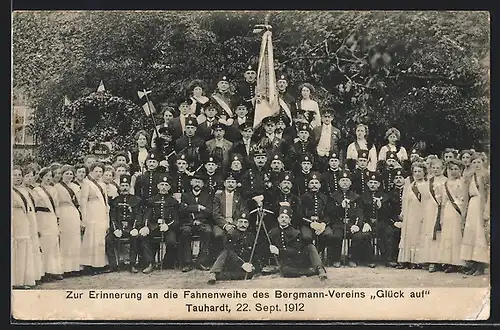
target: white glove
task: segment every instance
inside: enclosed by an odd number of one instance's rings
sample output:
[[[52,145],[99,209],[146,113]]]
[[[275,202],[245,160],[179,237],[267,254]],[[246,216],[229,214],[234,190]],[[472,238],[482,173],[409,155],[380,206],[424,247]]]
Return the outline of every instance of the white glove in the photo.
[[[293,143],[296,143],[300,141],[300,138],[297,137],[296,138],[295,137],[293,141],[295,142]]]
[[[279,255],[279,249],[274,245],[270,245],[269,248],[271,253],[277,255]]]
[[[144,227],[140,229],[139,232],[139,233],[141,236],[145,236],[149,235],[149,229],[148,227]]]
[[[370,225],[371,224],[366,223],[363,225],[362,232],[364,232],[364,233],[372,231],[372,229]]]
[[[174,193],[173,196],[176,200],[180,202],[181,200],[181,193]]]
[[[316,228],[316,235],[320,235],[321,234],[325,231],[326,227],[326,224],[322,222],[321,223],[317,223]]]
[[[260,208],[263,204],[264,197],[263,195],[259,195],[252,198],[256,203]]]
[[[167,224],[161,224],[160,226],[160,230],[161,232],[165,232],[168,231],[169,227]]]
[[[112,233],[116,236],[114,237],[121,238],[122,236],[122,231],[119,229],[117,229]]]
[[[354,233],[359,232],[360,228],[356,225],[352,225],[350,229],[352,233]]]
[[[396,222],[394,222],[394,226],[398,228],[402,228],[403,223],[400,221]]]
[[[319,223],[315,221],[314,221],[310,223],[310,227],[315,230],[316,230],[320,227],[318,227]]]
[[[134,237],[138,235],[139,234],[138,230],[134,228],[134,230],[133,228],[130,232],[130,235]]]
[[[206,207],[203,205],[198,205],[199,210],[202,211],[206,210]]]
[[[159,163],[160,166],[167,167],[168,169],[169,165],[169,164],[167,160],[163,160]]]
[[[341,205],[345,210],[345,208],[349,208],[350,207],[350,203],[349,199],[344,199],[341,204]]]
[[[247,263],[243,263],[243,265],[241,267],[244,271],[248,273],[252,272],[253,268],[254,268],[252,264],[245,262]]]
[[[381,203],[381,198],[375,198],[376,205],[378,209],[380,209],[382,204]]]

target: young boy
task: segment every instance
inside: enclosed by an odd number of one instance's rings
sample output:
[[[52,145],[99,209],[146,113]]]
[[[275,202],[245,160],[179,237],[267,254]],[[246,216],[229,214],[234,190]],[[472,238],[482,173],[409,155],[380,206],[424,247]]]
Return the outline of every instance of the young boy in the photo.
[[[110,220],[111,224],[109,233],[106,236],[106,251],[108,258],[111,272],[117,270],[119,266],[119,256],[116,252],[121,253],[119,241],[121,237],[130,237],[130,271],[137,274],[136,262],[139,255],[139,250],[141,255],[143,254],[145,241],[138,235],[139,225],[142,221],[142,217],[141,198],[130,194],[130,187],[131,176],[127,174],[120,175],[120,195],[110,202]]]
[[[360,229],[363,225],[363,214],[361,206],[358,200],[358,196],[351,188],[352,183],[351,178],[351,173],[345,169],[341,174],[338,183],[340,189],[332,193],[332,202],[327,205],[326,214],[331,217],[330,226],[333,233],[332,250],[328,252],[332,259],[334,268],[340,268],[342,257],[346,263],[349,259],[349,267],[357,267],[356,261],[360,258],[359,244],[361,237]]]
[[[301,231],[291,226],[291,221],[293,213],[289,203],[282,203],[278,216],[278,226],[270,230],[269,234],[272,245],[269,246],[269,251],[273,254],[277,255],[279,259],[281,273],[283,277],[294,277],[318,275],[321,280],[327,279],[326,271],[321,261],[318,251],[314,245],[301,239]]]
[[[390,246],[392,246],[392,225],[390,222],[388,206],[388,198],[386,194],[382,192],[381,185],[381,175],[377,172],[370,172],[367,183],[367,191],[361,194],[360,199],[361,206],[363,213],[364,224],[362,228],[362,259],[371,268],[375,268],[375,259],[380,252],[381,262],[388,267],[389,258],[388,251]]]
[[[246,278],[252,278],[254,274],[260,271],[260,266],[257,257],[250,261],[250,256],[252,252],[252,248],[255,240],[255,233],[248,231],[249,223],[245,213],[244,213],[237,219],[234,233],[228,240],[224,247],[224,249],[219,255],[210,270],[210,277],[207,284],[214,284],[219,280],[240,280]]]
[[[328,168],[321,176],[321,180],[322,192],[331,198],[334,192],[339,190],[338,181],[340,178],[341,171],[340,164],[340,160],[338,154],[335,152],[330,152],[328,159]]]
[[[152,272],[154,268],[153,265],[154,257],[158,251],[162,248],[161,243],[152,239],[156,237],[161,237],[166,246],[166,251],[160,254],[160,261],[164,268],[173,268],[175,263],[175,253],[177,238],[177,232],[179,224],[179,216],[180,204],[176,199],[171,196],[170,187],[171,178],[167,174],[162,174],[159,179],[157,186],[158,192],[148,203],[144,215],[144,223],[140,227],[139,234],[148,242],[145,246],[144,257],[145,261],[148,266],[143,271],[144,275]]]

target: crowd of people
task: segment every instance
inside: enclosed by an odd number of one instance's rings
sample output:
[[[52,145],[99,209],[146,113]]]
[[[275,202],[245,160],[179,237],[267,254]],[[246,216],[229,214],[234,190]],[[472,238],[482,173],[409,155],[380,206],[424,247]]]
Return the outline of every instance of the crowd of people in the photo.
[[[124,241],[130,242],[129,267],[131,272],[149,274],[158,267],[188,272],[195,268],[209,272],[209,284],[221,280],[252,278],[255,274],[277,272],[286,277],[318,275],[322,280],[328,277],[324,266],[382,266],[483,275],[489,262],[490,181],[486,154],[471,149],[459,151],[448,147],[439,155],[425,155],[425,151],[414,147],[409,152],[399,144],[401,131],[393,127],[386,130],[386,145],[376,146],[371,142],[368,125],[358,123],[352,144],[333,123],[334,109],[320,109],[311,96],[315,88],[308,83],[300,86],[301,99],[297,101],[286,92],[288,84],[285,75],[279,75],[280,113],[264,118],[258,128],[254,130],[252,109],[261,96],[255,88],[255,69],[250,66],[236,96],[230,93],[227,75],[222,75],[213,94],[204,97],[202,83],[196,80],[190,88],[192,94],[178,103],[178,110],[168,106],[162,107],[164,122],[150,134],[143,130],[135,133],[136,149],[117,151],[110,162],[104,164],[96,155],[87,155],[81,164],[72,165],[55,162],[43,168],[34,163],[13,166],[12,223],[12,278],[14,288],[30,288],[41,282],[59,280],[68,277],[118,271]],[[194,260],[192,251],[192,239],[199,240],[199,253]]]

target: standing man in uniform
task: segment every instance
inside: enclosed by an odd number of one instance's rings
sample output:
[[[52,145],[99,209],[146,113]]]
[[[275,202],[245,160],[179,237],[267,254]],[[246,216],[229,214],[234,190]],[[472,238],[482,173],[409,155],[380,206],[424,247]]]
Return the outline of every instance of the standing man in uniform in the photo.
[[[157,187],[158,181],[158,177],[161,173],[158,168],[159,164],[159,160],[161,159],[161,154],[153,148],[148,154],[146,160],[146,170],[143,174],[133,175],[136,177],[135,182],[134,189],[134,193],[141,199],[143,206],[147,204],[150,199],[158,193]]]
[[[317,160],[318,164],[318,170],[321,172],[325,171],[328,167],[328,155],[333,152],[339,155],[340,162],[343,160],[341,149],[339,145],[341,134],[340,130],[332,124],[333,116],[333,111],[330,109],[324,109],[321,115],[321,119],[322,125],[314,128],[313,131],[313,135],[316,146],[316,152],[318,156]]]
[[[328,169],[324,172],[323,172],[321,176],[322,192],[326,194],[330,198],[332,198],[334,192],[340,190],[338,183],[338,181],[342,172],[340,164],[340,160],[338,154],[335,152],[331,152],[328,158]]]
[[[293,118],[296,116],[295,99],[287,90],[288,86],[288,81],[287,77],[284,73],[279,75],[278,76],[277,82],[278,94],[278,100],[280,107],[280,112],[285,114],[288,119],[291,125],[293,122]]]
[[[239,98],[243,101],[249,111],[248,114],[250,118],[253,118],[254,113],[253,111],[255,102],[256,88],[257,84],[256,80],[257,76],[256,69],[255,65],[249,64],[246,69],[244,76],[245,80],[240,83],[238,87],[238,94]]]
[[[196,136],[197,124],[197,120],[194,116],[190,116],[186,118],[185,129],[185,134],[183,137],[176,139],[175,150],[178,154],[182,152],[186,155],[186,159],[188,164],[189,171],[196,171],[197,167],[202,164],[206,160],[207,152],[205,141],[201,137]]]
[[[217,89],[211,94],[210,98],[212,103],[216,106],[218,113],[219,121],[229,126],[234,122],[234,112],[231,107],[234,101],[233,102],[234,97],[230,90],[230,85],[227,74],[222,74],[217,84]]]
[[[251,122],[246,122],[239,126],[240,132],[242,137],[234,143],[230,152],[230,158],[233,158],[234,154],[238,154],[244,157],[244,161],[243,159],[243,164],[245,168],[249,168],[252,163],[252,153],[256,146],[256,142],[252,141],[252,137],[254,132]]]
[[[228,140],[224,138],[227,128],[226,124],[218,123],[213,126],[213,132],[214,138],[206,142],[206,147],[208,156],[220,160],[220,164],[217,165],[222,169],[223,173],[227,172],[229,165],[229,154],[232,147],[233,143]]]
[[[389,244],[388,249],[388,254],[389,266],[394,267],[398,266],[397,260],[399,251],[399,245],[401,234],[402,220],[401,216],[403,201],[403,194],[405,183],[406,173],[400,168],[393,170],[392,175],[394,183],[393,189],[388,194],[390,209],[389,218],[392,230],[392,240]]]

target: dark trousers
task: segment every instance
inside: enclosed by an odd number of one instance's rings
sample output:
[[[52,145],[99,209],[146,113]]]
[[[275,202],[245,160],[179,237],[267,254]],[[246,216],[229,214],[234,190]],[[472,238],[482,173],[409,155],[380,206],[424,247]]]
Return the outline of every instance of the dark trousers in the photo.
[[[306,244],[300,252],[292,255],[285,256],[280,258],[281,264],[281,273],[283,277],[291,277],[310,276],[318,274],[318,267],[323,267],[323,265],[317,249],[313,244]]]
[[[193,234],[195,235],[199,235],[200,239],[200,250],[198,258],[198,262],[203,265],[207,262],[209,251],[210,243],[212,235],[212,229],[210,225],[206,224],[194,225],[181,225],[179,235],[179,247],[181,256],[183,256],[179,260],[182,266],[192,264],[192,252],[191,247]]]
[[[219,255],[210,270],[211,273],[215,273],[218,280],[239,280],[245,278],[246,273],[241,267],[244,262],[234,251],[225,249]],[[254,274],[253,272],[247,274],[247,278],[252,278]]]
[[[121,251],[122,245],[119,238],[116,237],[112,232],[108,232],[105,238],[105,249],[108,259],[110,268],[118,268],[120,260],[119,259]],[[122,238],[129,238],[130,245],[129,252],[130,264],[134,265],[139,255],[139,251],[143,252],[145,249],[146,241],[140,235],[136,236],[131,236],[128,231],[122,231]]]
[[[160,256],[163,263],[165,265],[169,263],[174,263],[176,255],[175,253],[177,240],[176,239],[177,235],[171,228],[166,232],[160,232],[159,228],[152,231],[149,235],[145,237],[147,244],[145,244],[144,261],[146,265],[153,263],[154,257],[160,248],[162,233],[163,235],[163,241],[166,246],[166,251],[163,251],[163,255]]]
[[[375,256],[376,248],[380,253],[380,260],[384,265],[393,258],[391,249],[393,238],[392,239],[393,232],[392,228],[385,222],[377,220],[375,223],[370,223],[373,231],[366,233],[362,233],[361,250],[362,248],[362,261],[369,263],[373,263],[376,259]]]
[[[362,233],[359,232],[352,234],[350,230],[350,225],[347,225],[346,232],[346,239],[348,240],[346,243],[351,245],[348,248],[348,256],[347,256],[350,260],[358,262],[362,257],[362,252],[360,249],[360,243],[363,237]],[[331,247],[328,254],[333,262],[341,262],[342,244],[344,237],[344,228],[339,226],[331,227],[333,236]]]
[[[401,234],[401,229],[394,227],[391,223],[390,225],[392,229],[392,233],[391,237],[392,239],[388,245],[388,260],[393,262],[397,262],[398,255],[399,251],[399,246]]]
[[[300,229],[301,234],[304,244],[312,244],[313,240],[317,240],[315,245],[318,251],[323,251],[325,247],[331,246],[333,241],[333,232],[330,226],[326,226],[324,232],[317,236],[314,232],[309,226],[303,225]]]

